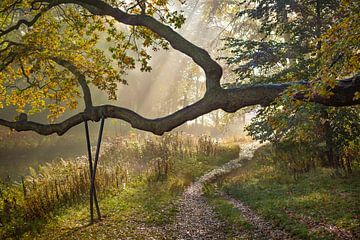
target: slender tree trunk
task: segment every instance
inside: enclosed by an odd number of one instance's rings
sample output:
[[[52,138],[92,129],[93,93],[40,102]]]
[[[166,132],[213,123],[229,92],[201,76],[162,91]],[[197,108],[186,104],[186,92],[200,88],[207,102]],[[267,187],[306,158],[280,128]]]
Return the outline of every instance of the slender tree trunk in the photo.
[[[316,37],[320,39],[322,26],[321,13],[321,0],[317,0],[316,3]],[[318,51],[321,47],[321,41],[318,41],[316,47]]]
[[[352,173],[351,162],[352,161],[347,158],[346,161],[346,165],[347,171],[350,175]]]
[[[326,153],[329,164],[335,169],[337,174],[339,174],[339,157],[334,147],[333,138],[333,132],[330,124],[329,117],[326,106],[322,107],[322,117],[325,121],[323,128],[324,127],[326,141]],[[316,3],[316,37],[320,39],[322,27],[321,12],[322,5],[321,7],[321,0],[317,0]],[[321,41],[318,41],[316,47],[318,51],[321,47]]]
[[[324,123],[323,126],[325,134],[326,152],[327,159],[330,166],[336,170],[336,174],[340,175],[339,168],[339,157],[336,151],[333,140],[333,132],[330,124],[329,117],[329,116],[325,107],[322,110],[322,118],[324,119]]]

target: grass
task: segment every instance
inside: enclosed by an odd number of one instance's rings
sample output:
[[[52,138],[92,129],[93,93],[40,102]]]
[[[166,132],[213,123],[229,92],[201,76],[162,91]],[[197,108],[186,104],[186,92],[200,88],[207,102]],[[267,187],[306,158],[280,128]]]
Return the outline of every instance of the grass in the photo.
[[[140,177],[129,184],[127,188],[123,191],[113,192],[100,202],[100,206],[105,216],[103,220],[91,226],[88,225],[88,207],[85,203],[78,206],[63,209],[63,212],[58,214],[35,232],[31,231],[24,235],[22,239],[87,239],[91,238],[96,239],[151,239],[149,238],[161,239],[165,236],[171,238],[170,233],[176,238],[176,232],[163,230],[174,221],[178,209],[177,201],[185,188],[197,176],[193,175],[189,178],[191,172],[195,169],[196,175],[201,175],[207,171],[223,163],[233,159],[234,151],[238,148],[230,147],[228,151],[223,150],[223,156],[222,154],[207,158],[211,166],[200,163],[191,169],[183,166],[190,166],[194,159],[190,158],[181,160],[183,168],[179,169],[175,167],[176,171],[164,181],[153,182],[148,179]]]
[[[148,140],[143,143],[131,142],[127,139],[115,142],[102,158],[102,164],[99,169],[98,182],[102,189],[100,193],[100,207],[105,218],[92,226],[88,226],[89,218],[87,192],[71,191],[87,184],[74,178],[73,172],[84,172],[80,161],[66,162],[46,166],[38,175],[34,173],[26,184],[36,184],[36,188],[31,187],[29,192],[24,195],[22,185],[12,185],[5,188],[1,198],[12,203],[8,208],[0,202],[0,219],[4,225],[0,229],[0,238],[47,239],[114,239],[141,236],[141,238],[154,237],[164,234],[162,228],[172,222],[177,210],[176,202],[187,185],[206,172],[224,163],[237,157],[239,149],[237,145],[220,145],[213,142],[192,143],[195,139],[184,139],[180,136],[167,137],[167,144],[165,145],[163,140]],[[76,201],[64,201],[60,198],[49,197],[50,193],[55,196],[55,191],[49,191],[49,186],[53,185],[53,177],[58,180],[63,175],[72,180],[61,188],[65,191],[70,191],[68,195],[74,197]],[[128,170],[130,176],[126,180],[126,188],[114,187],[114,182],[110,179],[119,172],[114,166],[119,164]],[[33,215],[24,215],[25,210],[34,208],[34,204],[28,204],[30,197],[35,200],[41,216]],[[50,201],[54,201],[51,208],[42,211],[44,204]],[[102,166],[105,171],[100,171]],[[10,209],[8,213],[5,209]]]
[[[88,225],[88,207],[86,203],[65,209],[46,224],[37,232],[30,231],[23,236],[23,239],[120,239],[131,238],[136,239],[140,238],[144,239],[162,235],[161,226],[171,223],[177,211],[174,201],[180,196],[181,191],[174,191],[174,182],[171,180],[164,182],[151,183],[141,179],[134,182],[126,189],[120,192],[113,192],[113,195],[109,195],[100,202],[100,206],[104,215],[103,220],[92,225]]]
[[[251,230],[253,230],[253,226],[242,216],[240,211],[236,208],[228,201],[217,195],[214,189],[213,185],[208,184],[204,187],[204,191],[209,203],[217,214],[219,219],[225,222],[226,226],[224,230],[228,235],[228,236],[235,235],[241,232],[243,238],[248,239],[252,237]]]
[[[262,159],[262,152],[266,152],[267,146],[263,146],[257,153],[252,161],[246,163],[244,167],[236,171],[227,177],[223,182],[223,189],[236,198],[244,202],[258,213],[277,225],[279,227],[302,239],[333,239],[337,237],[330,231],[316,227],[320,223],[326,223],[344,230],[352,232],[355,236],[360,237],[360,204],[360,173],[359,169],[355,170],[353,174],[346,178],[334,177],[332,170],[323,168],[318,169],[302,175],[296,180],[291,176],[281,171]]]

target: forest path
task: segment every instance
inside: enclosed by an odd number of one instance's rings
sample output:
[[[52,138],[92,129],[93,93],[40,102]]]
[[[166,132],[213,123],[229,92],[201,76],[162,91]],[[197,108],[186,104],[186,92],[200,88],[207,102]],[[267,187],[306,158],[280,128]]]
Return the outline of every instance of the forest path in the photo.
[[[224,231],[225,223],[218,219],[217,215],[209,205],[205,196],[203,196],[203,190],[204,184],[215,181],[219,177],[228,173],[235,169],[241,167],[241,162],[245,160],[246,158],[251,159],[254,151],[258,146],[258,144],[251,143],[253,144],[242,145],[240,153],[238,158],[231,161],[218,168],[215,169],[204,175],[197,181],[192,184],[186,189],[180,202],[180,210],[177,216],[174,225],[174,231],[179,234],[175,239],[230,239],[240,239],[242,235],[240,231],[237,236],[228,236]],[[261,230],[264,228],[260,228],[254,236],[264,236]],[[257,230],[259,228],[255,226]]]

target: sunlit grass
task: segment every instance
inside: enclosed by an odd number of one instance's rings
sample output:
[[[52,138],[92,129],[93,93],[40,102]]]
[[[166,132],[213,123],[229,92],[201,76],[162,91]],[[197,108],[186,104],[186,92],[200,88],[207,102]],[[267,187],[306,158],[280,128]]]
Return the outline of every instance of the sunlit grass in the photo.
[[[260,214],[282,228],[301,238],[328,239],[336,238],[333,234],[326,231],[315,231],[308,225],[319,223],[323,223],[332,225],[344,230],[350,231],[354,234],[359,234],[360,194],[360,173],[358,169],[350,176],[345,178],[335,177],[332,170],[322,168],[302,175],[296,180],[290,175],[277,169],[261,159],[257,159],[256,154],[254,159],[228,177],[223,184],[224,190],[235,197],[243,201]]]
[[[28,232],[23,239],[87,239],[91,237],[95,239],[115,239],[131,237],[136,239],[156,236],[155,227],[170,224],[176,213],[176,206],[172,203],[180,194],[180,192],[173,192],[170,190],[172,186],[171,182],[151,183],[139,180],[131,184],[126,190],[116,193],[103,199],[100,204],[102,210],[105,214],[102,220],[90,226],[88,223],[88,207],[85,203],[75,207],[71,207],[64,210],[64,212],[57,216],[47,223],[39,233],[34,233]],[[141,226],[146,226],[148,231],[142,231]]]
[[[193,180],[209,170],[237,157],[239,149],[237,145],[221,145],[206,137],[198,139],[178,134],[174,134],[161,138],[146,139],[144,142],[137,139],[118,139],[113,141],[106,152],[102,155],[97,177],[97,186],[100,199],[100,207],[105,216],[100,225],[105,224],[111,226],[113,222],[120,222],[126,228],[134,228],[126,223],[139,220],[142,224],[153,226],[167,224],[176,213],[174,201]],[[40,167],[40,172],[32,171],[32,175],[25,178],[23,182],[12,185],[3,185],[0,206],[0,218],[3,226],[0,230],[0,236],[16,237],[23,236],[36,237],[39,232],[43,232],[46,239],[55,228],[59,228],[59,240],[61,234],[76,231],[85,239],[93,235],[92,230],[97,228],[93,226],[88,226],[88,203],[89,182],[87,158],[79,158],[55,163]],[[99,232],[107,236],[106,226]],[[95,235],[101,239],[103,235]]]

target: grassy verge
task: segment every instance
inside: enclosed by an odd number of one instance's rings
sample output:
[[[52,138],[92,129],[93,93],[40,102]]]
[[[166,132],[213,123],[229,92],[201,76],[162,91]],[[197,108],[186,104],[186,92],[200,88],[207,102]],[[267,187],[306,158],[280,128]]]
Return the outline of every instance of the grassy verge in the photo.
[[[353,174],[346,178],[334,177],[333,172],[329,169],[322,168],[302,175],[296,180],[291,176],[277,169],[264,160],[263,155],[269,146],[265,146],[260,149],[256,153],[253,160],[245,164],[245,166],[228,176],[223,183],[223,189],[236,198],[244,202],[261,215],[275,223],[278,226],[303,239],[334,239],[338,237],[337,232],[341,231],[350,232],[355,236],[360,237],[359,219],[360,213],[360,173],[359,169],[355,170]],[[329,225],[337,227],[334,231],[329,231]]]
[[[129,239],[148,239],[151,237],[160,238],[165,234],[161,227],[171,222],[177,211],[174,201],[180,196],[182,186],[178,186],[179,182],[171,180],[164,182],[151,183],[143,179],[137,179],[128,186],[125,190],[113,193],[100,201],[100,205],[103,216],[103,220],[92,225],[88,225],[89,220],[88,207],[86,203],[64,209],[36,231],[30,231],[21,237],[24,239]]]

